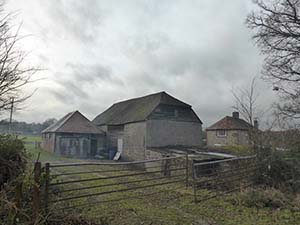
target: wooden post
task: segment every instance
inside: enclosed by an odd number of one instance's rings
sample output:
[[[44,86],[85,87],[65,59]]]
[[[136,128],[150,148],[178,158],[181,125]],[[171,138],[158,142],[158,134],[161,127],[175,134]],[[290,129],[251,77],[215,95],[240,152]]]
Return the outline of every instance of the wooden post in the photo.
[[[216,196],[219,196],[220,192],[219,191],[219,187],[218,183],[220,180],[219,170],[217,164],[213,164],[213,170],[215,174],[214,180],[215,179],[212,183],[212,184],[211,188],[215,190],[216,194]],[[224,178],[224,181],[220,181],[222,182],[226,182],[222,185],[226,185],[227,182],[226,181],[227,178]]]
[[[188,187],[189,183],[189,168],[188,170],[189,165],[188,152],[186,155],[186,189]]]
[[[197,200],[197,196],[196,187],[197,189],[196,184],[197,186],[196,181],[196,176],[194,161],[192,163],[192,171],[193,183],[194,197],[194,201],[195,203],[199,202]]]
[[[46,163],[45,166],[45,185],[44,206],[45,211],[46,215],[48,213],[48,209],[49,195],[49,190],[50,174],[50,163]]]
[[[40,185],[41,167],[41,162],[35,162],[34,169],[34,178],[33,195],[33,219],[37,219],[38,215],[39,215],[41,203],[40,196]]]
[[[22,184],[21,182],[17,184],[15,190],[15,198],[16,206],[19,210],[21,208],[22,192]]]
[[[164,163],[165,161],[164,168],[164,176],[168,176],[168,178],[171,174],[171,170],[170,172],[171,167],[170,169],[171,164],[170,166],[171,162],[170,164],[170,159],[165,159]],[[167,157],[169,157],[168,155]]]

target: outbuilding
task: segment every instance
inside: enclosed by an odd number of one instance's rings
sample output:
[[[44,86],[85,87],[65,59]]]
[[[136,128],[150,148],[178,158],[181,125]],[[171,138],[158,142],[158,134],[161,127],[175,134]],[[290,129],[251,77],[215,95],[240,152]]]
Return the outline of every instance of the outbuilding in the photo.
[[[100,130],[92,123],[82,114],[78,111],[74,111],[67,114],[55,123],[47,128],[42,132],[42,147],[46,150],[53,152],[59,155],[70,156],[80,158],[91,158],[101,154],[105,147],[105,133]]]

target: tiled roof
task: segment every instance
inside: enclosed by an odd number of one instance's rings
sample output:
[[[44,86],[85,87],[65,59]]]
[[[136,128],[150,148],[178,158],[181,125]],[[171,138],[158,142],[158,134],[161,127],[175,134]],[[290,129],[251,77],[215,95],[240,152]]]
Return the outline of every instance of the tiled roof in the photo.
[[[249,123],[244,120],[239,118],[235,118],[228,116],[227,116],[215,123],[211,126],[206,129],[207,131],[212,130],[247,130],[253,127]]]
[[[101,134],[102,132],[89,120],[78,111],[74,111],[67,114],[55,123],[50,126],[41,132],[44,133],[56,132],[67,133],[72,133],[93,134]]]
[[[136,98],[116,103],[99,115],[92,122],[97,125],[119,125],[129,123],[131,122],[144,121],[159,104],[178,106],[184,107],[191,108],[191,106],[171,96],[165,92],[157,93],[138,98]],[[201,122],[199,118],[199,122]]]

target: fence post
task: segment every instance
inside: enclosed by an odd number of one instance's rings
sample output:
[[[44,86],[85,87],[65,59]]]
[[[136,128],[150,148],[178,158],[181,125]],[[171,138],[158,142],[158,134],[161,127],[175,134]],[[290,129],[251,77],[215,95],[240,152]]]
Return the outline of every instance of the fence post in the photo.
[[[171,174],[170,167],[171,166],[170,163],[170,159],[166,159],[165,158],[164,171],[164,176],[168,176],[168,178]],[[170,157],[168,156],[166,156],[166,158]]]
[[[37,219],[38,216],[40,211],[41,202],[40,195],[40,185],[41,167],[41,162],[35,162],[34,169],[34,177],[33,194],[33,219]]]
[[[44,201],[44,207],[46,215],[48,213],[48,209],[49,195],[49,190],[50,174],[50,163],[46,163],[45,166],[45,184]]]
[[[22,192],[22,182],[21,182],[17,184],[15,190],[15,196],[16,206],[19,210],[21,208]]]
[[[194,198],[194,202],[197,203],[197,196],[196,187],[197,189],[196,184],[196,175],[194,161],[192,163],[192,170],[193,184]]]
[[[188,184],[189,180],[189,173],[188,166],[189,168],[188,156],[188,152],[186,155],[186,189],[188,187],[189,183]]]

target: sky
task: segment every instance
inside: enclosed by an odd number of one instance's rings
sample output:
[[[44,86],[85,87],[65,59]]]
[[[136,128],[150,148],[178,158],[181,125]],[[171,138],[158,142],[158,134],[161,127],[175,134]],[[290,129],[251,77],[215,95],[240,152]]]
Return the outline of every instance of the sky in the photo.
[[[229,1],[211,0],[121,0],[87,0],[83,1],[73,0],[7,0],[5,7],[6,12],[15,12],[14,24],[22,24],[20,34],[27,36],[21,40],[22,50],[29,53],[25,62],[43,69],[33,76],[37,81],[24,88],[24,94],[37,89],[33,96],[26,102],[26,108],[13,114],[15,119],[30,122],[41,122],[49,118],[60,118],[70,111],[79,110],[91,120],[115,102],[158,92],[165,91],[175,97],[190,104],[201,119],[205,128],[230,113],[235,102],[230,90],[240,88],[248,88],[252,78],[260,75],[263,58],[251,38],[251,31],[245,25],[245,18],[253,8],[252,0],[233,0]],[[259,79],[257,83],[259,96],[259,107],[268,108],[275,98],[271,84]]]

